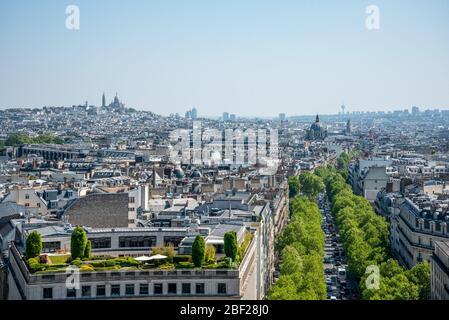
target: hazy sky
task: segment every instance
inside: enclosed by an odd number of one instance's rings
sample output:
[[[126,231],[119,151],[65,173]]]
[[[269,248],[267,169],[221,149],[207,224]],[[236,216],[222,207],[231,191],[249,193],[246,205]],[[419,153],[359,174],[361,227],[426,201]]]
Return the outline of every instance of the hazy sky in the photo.
[[[223,110],[240,115],[272,116],[282,112],[292,115],[338,112],[341,104],[345,103],[348,110],[387,110],[417,106],[449,109],[449,0],[372,0],[368,1],[352,0],[270,0],[177,0],[77,0],[67,1],[45,0],[34,1],[14,0],[0,0],[0,108],[55,106],[80,104],[87,100],[92,104],[99,105],[104,90],[109,103],[117,91],[126,106],[149,110],[166,115],[196,107],[200,115],[221,115]],[[80,31],[66,30],[66,5],[77,4],[80,10]],[[380,8],[380,30],[366,30],[366,7],[372,3]]]

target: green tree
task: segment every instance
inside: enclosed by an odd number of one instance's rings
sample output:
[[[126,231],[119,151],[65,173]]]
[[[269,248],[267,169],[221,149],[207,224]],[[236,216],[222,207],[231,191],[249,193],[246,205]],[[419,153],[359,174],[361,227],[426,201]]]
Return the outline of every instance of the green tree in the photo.
[[[32,139],[28,136],[23,134],[18,133],[14,133],[10,135],[5,142],[5,145],[8,146],[17,146],[25,144],[29,144],[32,143]]]
[[[195,267],[201,267],[205,260],[206,248],[206,243],[204,239],[201,235],[197,235],[192,246],[192,262],[194,263]]]
[[[206,263],[211,264],[216,262],[216,253],[215,246],[211,245],[208,245],[206,250],[206,254],[205,259]]]
[[[426,260],[416,265],[411,269],[406,272],[406,276],[410,281],[418,286],[419,292],[419,299],[426,300],[430,299],[431,283],[431,278],[430,265]]]
[[[317,197],[318,194],[324,190],[324,184],[322,179],[318,176],[309,172],[305,172],[300,175],[299,179],[301,187],[302,192],[311,199]]]
[[[300,189],[300,184],[298,179],[296,176],[292,176],[288,178],[289,193],[289,197],[292,198],[293,198],[299,193]]]
[[[298,300],[299,296],[297,293],[297,289],[296,284],[294,280],[291,276],[285,275],[281,275],[278,280],[270,289],[268,295],[268,300]]]
[[[77,227],[76,227],[72,233],[71,238],[71,256],[72,260],[81,259],[84,257],[86,248],[87,240],[86,232],[85,231],[83,227],[79,226]]]
[[[225,233],[224,238],[224,249],[226,256],[232,259],[232,261],[233,261],[237,260],[238,252],[238,247],[237,236],[235,231],[229,231]]]
[[[157,247],[153,247],[151,251],[153,251],[151,253],[155,255],[158,254],[166,256],[168,261],[171,262],[173,261],[173,257],[174,257],[176,253],[173,243],[169,242],[166,246]]]
[[[91,256],[91,240],[88,240],[85,247],[84,254],[84,258],[89,259]]]
[[[287,246],[283,249],[282,253],[281,274],[285,274],[286,275],[298,273],[302,272],[303,268],[303,262],[301,257],[297,250],[293,247],[291,246]]]
[[[41,254],[42,250],[42,240],[40,235],[36,230],[31,232],[28,236],[26,241],[26,245],[25,254],[27,259],[38,257]]]
[[[297,196],[290,201],[291,209],[292,221],[284,230],[281,234],[276,243],[276,250],[281,251],[281,275],[276,283],[269,291],[268,298],[273,299],[312,300],[326,299],[326,289],[325,280],[323,272],[324,234],[321,228],[321,213],[315,201],[302,196]]]

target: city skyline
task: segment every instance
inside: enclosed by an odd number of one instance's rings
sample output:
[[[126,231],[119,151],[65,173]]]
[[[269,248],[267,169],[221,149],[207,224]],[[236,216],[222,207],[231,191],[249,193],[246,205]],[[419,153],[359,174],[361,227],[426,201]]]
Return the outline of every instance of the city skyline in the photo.
[[[256,116],[257,115],[241,115],[224,111],[223,114],[201,114],[201,110],[199,110],[200,114],[195,116],[194,119],[199,118],[222,118],[224,114],[231,115],[236,117],[249,119],[253,118],[270,119],[277,118],[281,115],[286,118],[299,117],[304,116],[309,117],[314,117],[320,114],[325,116],[346,115],[354,115],[368,113],[378,113],[385,114],[397,112],[407,112],[411,114],[413,113],[413,109],[417,108],[418,112],[446,110],[446,109],[435,108],[431,106],[420,106],[414,105],[402,108],[400,107],[391,108],[388,110],[374,110],[350,109],[345,105],[341,105],[332,112],[324,113],[317,112],[297,114],[288,114],[280,112],[279,114]],[[82,105],[98,107],[103,107],[103,108],[112,106],[118,103],[125,109],[125,106],[120,99],[117,91],[113,96],[112,100],[109,98],[104,90],[101,96],[101,103],[90,102],[86,100],[84,103],[62,106],[46,105],[48,106],[23,107],[23,109],[58,108],[64,108],[74,106],[80,106]],[[179,116],[183,116],[183,114],[179,112],[172,112],[168,114],[158,114],[162,116],[167,116],[176,114]],[[137,109],[131,106],[126,106],[126,108],[131,108],[137,111],[151,111],[153,110]],[[197,110],[194,113],[198,112],[197,108],[193,106],[192,110],[186,110],[184,117],[193,110]],[[12,107],[4,109],[17,109],[17,107]]]
[[[380,11],[380,30],[368,30],[365,25],[367,7],[371,4],[366,1],[330,2],[323,7],[310,3],[254,1],[213,4],[202,1],[168,3],[157,1],[124,5],[103,1],[89,2],[81,0],[75,3],[80,9],[80,30],[68,30],[65,25],[67,3],[50,1],[34,3],[0,1],[0,37],[4,45],[0,58],[2,96],[0,108],[72,105],[85,100],[101,105],[97,92],[119,92],[129,106],[162,114],[181,113],[195,105],[205,115],[219,115],[225,111],[241,115],[276,116],[279,111],[291,115],[335,112],[342,103],[348,106],[348,111],[404,109],[415,105],[443,109],[449,108],[449,43],[449,3],[435,0],[431,6],[415,1],[375,1]]]

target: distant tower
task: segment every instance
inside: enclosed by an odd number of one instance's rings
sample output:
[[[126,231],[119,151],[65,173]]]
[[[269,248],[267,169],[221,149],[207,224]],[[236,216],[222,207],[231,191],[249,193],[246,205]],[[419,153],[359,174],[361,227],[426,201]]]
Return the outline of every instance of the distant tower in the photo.
[[[156,188],[157,183],[156,176],[157,173],[156,172],[155,166],[153,164],[152,175],[152,187],[155,188]]]
[[[343,116],[345,113],[345,105],[343,105],[341,106],[342,112]]]
[[[318,123],[319,123],[320,119],[319,121],[319,115],[317,114],[315,122]]]
[[[197,119],[198,115],[196,107],[195,109],[194,107],[191,111],[191,117],[193,120]]]
[[[105,93],[103,93],[102,98],[102,107],[105,108],[106,106],[106,100]]]
[[[351,134],[351,126],[350,119],[347,120],[346,129],[346,134],[349,135]]]

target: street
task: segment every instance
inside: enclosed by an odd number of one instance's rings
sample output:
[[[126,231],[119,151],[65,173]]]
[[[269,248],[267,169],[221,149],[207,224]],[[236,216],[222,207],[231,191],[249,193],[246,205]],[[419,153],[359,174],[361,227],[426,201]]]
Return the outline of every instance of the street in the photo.
[[[319,195],[318,200],[318,204],[322,213],[322,228],[325,234],[324,261],[324,271],[326,279],[327,293],[327,300],[350,300],[357,299],[359,295],[357,282],[355,281],[347,275],[347,258],[340,240],[340,236],[332,215],[329,202],[325,193]]]

